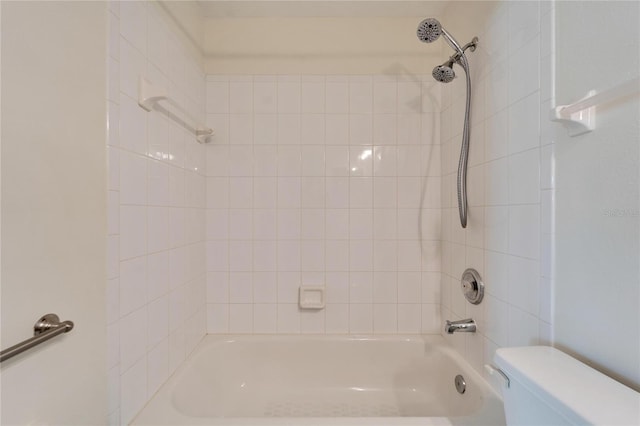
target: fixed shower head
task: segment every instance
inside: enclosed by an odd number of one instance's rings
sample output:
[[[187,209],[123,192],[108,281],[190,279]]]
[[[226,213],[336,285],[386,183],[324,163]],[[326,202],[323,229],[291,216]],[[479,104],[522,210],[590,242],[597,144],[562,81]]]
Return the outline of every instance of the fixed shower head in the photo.
[[[417,29],[417,36],[420,41],[424,42],[429,43],[433,42],[439,38],[442,33],[442,27],[440,23],[437,19],[433,18],[425,18],[419,25]]]
[[[455,77],[455,73],[452,67],[453,63],[448,61],[447,63],[434,67],[432,74],[435,80],[444,83],[448,83],[452,81]]]

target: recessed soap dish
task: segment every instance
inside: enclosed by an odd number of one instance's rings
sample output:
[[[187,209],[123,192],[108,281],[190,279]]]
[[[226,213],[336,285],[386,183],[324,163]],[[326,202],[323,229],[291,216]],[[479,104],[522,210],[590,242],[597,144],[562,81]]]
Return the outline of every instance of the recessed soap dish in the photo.
[[[325,306],[325,288],[322,286],[301,286],[299,289],[299,307],[302,309],[323,309]]]

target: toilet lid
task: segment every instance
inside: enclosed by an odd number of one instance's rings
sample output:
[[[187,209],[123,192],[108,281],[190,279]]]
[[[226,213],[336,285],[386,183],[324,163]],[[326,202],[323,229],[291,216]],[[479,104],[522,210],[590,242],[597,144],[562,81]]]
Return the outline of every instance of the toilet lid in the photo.
[[[603,425],[640,425],[640,393],[618,382],[557,349],[546,346],[531,346],[529,347],[501,348],[497,350],[494,359],[495,363],[512,381],[516,381],[560,413],[580,424]]]

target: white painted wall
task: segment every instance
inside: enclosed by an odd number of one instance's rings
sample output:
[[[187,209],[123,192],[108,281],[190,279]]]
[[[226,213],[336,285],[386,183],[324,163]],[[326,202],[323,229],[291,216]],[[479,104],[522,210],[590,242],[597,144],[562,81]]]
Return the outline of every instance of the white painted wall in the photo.
[[[640,100],[635,96],[597,108],[597,130],[583,136],[569,137],[561,126],[556,127],[557,212],[556,216],[557,244],[556,279],[554,320],[557,346],[636,389],[640,390],[640,295],[639,260],[640,246],[639,151],[640,131],[637,124],[640,113]],[[573,102],[583,97],[589,89],[603,90],[632,78],[637,78],[640,73],[640,5],[636,2],[602,2],[558,2],[556,16],[556,102],[560,105]],[[610,31],[597,31],[608,27]]]
[[[106,378],[104,372],[106,359],[105,304],[106,190],[105,115],[106,69],[106,4],[95,2],[4,2],[2,9],[2,349],[32,336],[34,323],[41,315],[52,312],[75,322],[74,331],[2,363],[2,424],[102,424],[106,422]]]
[[[204,121],[205,87],[198,48],[194,46],[162,8],[153,2],[112,2],[109,15],[109,90],[108,94],[109,134],[108,300],[107,311],[109,345],[108,350],[109,424],[127,424],[193,349],[205,332],[205,150],[187,131],[157,111],[147,112],[138,105],[138,78],[141,74],[158,86],[166,88],[169,94],[194,116]]]
[[[202,48],[204,37],[204,27],[205,23],[204,10],[206,4],[198,1],[170,0],[157,0],[155,3],[165,10],[170,26],[175,26],[173,32],[174,36],[182,40],[185,48],[200,55],[202,54]],[[206,2],[210,4],[215,2]]]
[[[412,17],[264,17],[212,18],[206,19],[203,48],[205,55],[205,69],[208,74],[305,74],[309,75],[338,74],[378,74],[409,75],[421,74],[430,69],[429,64],[435,60],[434,55],[438,49],[432,45],[419,42],[415,36],[417,25],[423,17],[419,14]]]

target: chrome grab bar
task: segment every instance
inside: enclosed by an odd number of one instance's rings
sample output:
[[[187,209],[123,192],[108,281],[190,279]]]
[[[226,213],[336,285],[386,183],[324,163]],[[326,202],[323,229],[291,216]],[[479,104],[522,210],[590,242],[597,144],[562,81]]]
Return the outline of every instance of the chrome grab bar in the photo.
[[[34,325],[34,336],[0,352],[0,363],[38,345],[60,334],[70,332],[73,328],[75,324],[71,321],[60,321],[59,317],[55,314],[47,314],[40,318]]]

